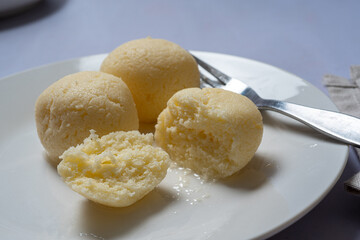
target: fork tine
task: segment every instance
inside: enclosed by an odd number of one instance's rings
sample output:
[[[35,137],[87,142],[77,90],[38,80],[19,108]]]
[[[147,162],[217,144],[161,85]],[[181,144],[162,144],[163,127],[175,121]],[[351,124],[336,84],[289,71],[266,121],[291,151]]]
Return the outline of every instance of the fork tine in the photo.
[[[220,83],[217,81],[212,80],[202,73],[200,71],[200,77],[202,81],[203,86],[206,87],[219,88],[223,86],[222,83]]]
[[[201,79],[200,84],[200,88],[213,88],[214,86],[209,83],[206,82],[208,82],[208,78],[201,72],[200,73],[200,81]]]
[[[200,87],[201,89],[206,88],[214,88],[212,86],[208,84],[203,81],[200,82]]]
[[[193,55],[192,55],[199,65],[208,72],[212,75],[220,82],[224,85],[226,85],[226,83],[228,83],[231,78],[232,77],[230,77],[224,73],[215,68]]]

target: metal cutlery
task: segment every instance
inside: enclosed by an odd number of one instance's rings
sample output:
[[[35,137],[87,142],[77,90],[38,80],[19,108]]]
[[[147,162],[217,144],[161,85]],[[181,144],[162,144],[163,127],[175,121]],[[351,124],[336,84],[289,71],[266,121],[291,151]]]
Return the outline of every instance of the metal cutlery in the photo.
[[[283,114],[299,121],[307,125],[321,133],[339,141],[358,147],[360,147],[360,119],[355,117],[337,112],[313,108],[305,106],[287,102],[270,99],[263,99],[250,87],[241,81],[229,76],[193,55],[199,66],[216,78],[213,80],[201,73],[202,86],[209,87],[220,88],[241,94],[247,97],[254,102],[258,109],[271,110]]]

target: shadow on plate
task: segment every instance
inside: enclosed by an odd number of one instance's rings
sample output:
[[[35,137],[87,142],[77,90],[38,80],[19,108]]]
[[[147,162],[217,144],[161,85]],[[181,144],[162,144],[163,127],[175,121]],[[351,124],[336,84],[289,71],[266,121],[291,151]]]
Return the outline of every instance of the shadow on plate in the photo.
[[[255,154],[254,158],[241,170],[233,175],[225,179],[219,181],[219,183],[223,184],[228,187],[241,190],[249,191],[253,191],[258,189],[268,181],[270,177],[276,174],[278,167],[275,161],[266,156],[263,156],[259,154]]]
[[[15,14],[7,15],[0,16],[0,31],[6,30],[12,28],[22,25],[30,23],[48,16],[52,14],[58,10],[66,4],[68,0],[43,0],[28,8]]]
[[[230,187],[243,190],[252,191],[260,188],[273,176],[274,176],[279,169],[279,165],[276,161],[276,159],[270,159],[275,156],[266,155],[266,154],[257,152],[254,157],[249,163],[248,165],[238,172],[231,176],[218,182]],[[274,132],[278,133],[276,137],[281,138],[281,133],[286,132],[292,132],[294,136],[299,135],[309,136],[315,140],[337,143],[337,141],[330,138],[295,120],[277,113],[262,111],[263,120],[265,128],[273,128]]]
[[[142,199],[129,207],[121,208],[114,208],[101,205],[88,200],[83,202],[81,212],[80,220],[78,228],[82,235],[95,236],[100,239],[111,239],[120,236],[124,237],[133,230],[140,227],[142,222],[145,222],[150,217],[157,214],[163,210],[175,200],[171,198],[163,197],[170,194],[165,190],[161,188],[157,188]]]
[[[43,159],[45,159],[48,164],[49,164],[56,173],[57,175],[57,166],[60,161],[59,159],[59,162],[54,162],[56,161],[52,160],[51,159],[46,152],[47,151],[43,151],[42,156],[43,154]]]

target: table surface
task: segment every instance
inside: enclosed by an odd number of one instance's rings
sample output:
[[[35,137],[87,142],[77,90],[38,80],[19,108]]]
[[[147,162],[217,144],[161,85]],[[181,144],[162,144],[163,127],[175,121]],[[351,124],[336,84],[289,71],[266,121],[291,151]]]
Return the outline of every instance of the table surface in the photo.
[[[0,78],[41,65],[83,56],[109,52],[122,43],[131,40],[148,36],[166,39],[177,43],[186,49],[224,53],[252,59],[270,64],[290,72],[308,81],[327,94],[326,89],[320,84],[324,74],[333,74],[349,78],[349,66],[360,64],[360,33],[358,24],[360,23],[360,1],[324,1],[300,0],[288,1],[284,0],[266,1],[229,1],[202,0],[194,1],[156,0],[152,1],[110,0],[105,1],[87,0],[70,1],[64,0],[45,0],[24,13],[0,19]],[[360,198],[343,191],[343,182],[360,170],[360,164],[354,150],[350,149],[348,162],[340,179],[327,196],[309,213],[291,226],[270,238],[274,239],[360,239]]]

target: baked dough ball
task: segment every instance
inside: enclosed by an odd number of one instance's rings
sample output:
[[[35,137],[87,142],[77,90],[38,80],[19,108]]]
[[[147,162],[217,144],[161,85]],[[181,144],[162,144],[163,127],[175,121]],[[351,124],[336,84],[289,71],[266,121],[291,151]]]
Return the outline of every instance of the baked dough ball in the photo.
[[[139,126],[137,111],[131,93],[125,83],[119,78],[112,75],[100,72],[88,72],[80,72],[66,76],[49,86],[38,98],[35,105],[35,116],[38,135],[51,160],[58,163],[60,161],[59,156],[67,149],[71,146],[75,146],[83,141],[88,135],[90,129],[94,129],[101,136],[114,131],[125,130],[137,130]]]
[[[101,67],[101,71],[109,73],[122,78],[129,88],[134,98],[137,108],[140,122],[156,122],[158,116],[165,107],[168,100],[174,93],[182,89],[192,87],[200,87],[200,81],[199,72],[197,64],[191,55],[177,44],[166,40],[160,39],[145,38],[131,41],[120,46],[111,52],[102,63]]]
[[[91,131],[91,135],[85,139],[83,144],[70,148],[63,153],[60,158],[63,159],[57,167],[59,173],[67,185],[74,191],[95,202],[105,205],[115,207],[124,207],[133,204],[155,188],[162,180],[166,175],[170,160],[168,154],[160,148],[152,146],[154,141],[153,134],[142,135],[137,131],[133,131],[125,132],[121,131],[111,133],[100,138],[95,133],[95,131]]]
[[[261,141],[263,129],[262,117],[256,106],[246,97],[226,90],[210,88],[201,89],[195,88],[180,90],[168,101],[167,106],[158,117],[158,122],[156,126],[155,137],[156,143],[168,152],[172,160],[176,162],[183,167],[189,168],[205,178],[223,178],[231,175],[245,166],[251,159],[254,155]]]

